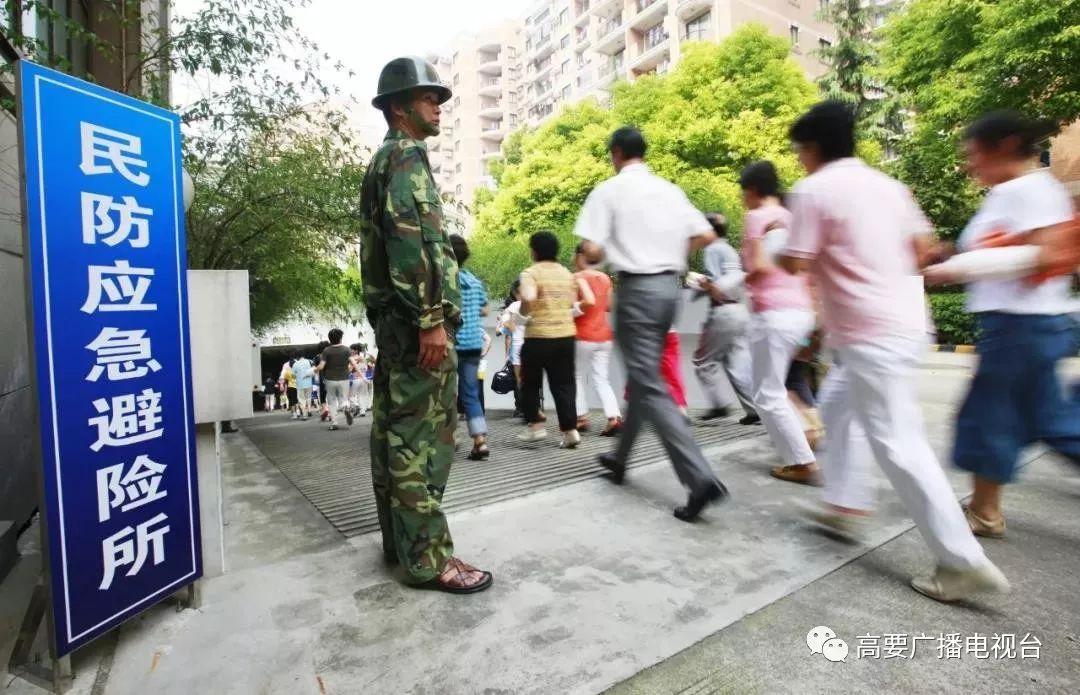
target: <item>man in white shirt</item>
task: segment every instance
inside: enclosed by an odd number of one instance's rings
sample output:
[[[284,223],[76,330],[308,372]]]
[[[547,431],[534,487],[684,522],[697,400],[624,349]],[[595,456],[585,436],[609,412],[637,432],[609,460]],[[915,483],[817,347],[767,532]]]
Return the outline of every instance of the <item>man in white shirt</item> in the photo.
[[[711,410],[700,419],[708,421],[727,416],[730,411],[730,397],[725,381],[729,382],[745,413],[742,424],[753,424],[760,421],[751,399],[751,360],[747,338],[749,312],[745,302],[745,273],[738,253],[727,240],[727,223],[722,215],[713,213],[705,216],[719,237],[704,252],[705,277],[698,286],[699,291],[708,297],[712,306],[702,327],[698,346],[693,357],[695,372],[710,402]]]
[[[705,247],[716,238],[711,226],[677,186],[651,173],[643,161],[647,144],[638,130],[624,126],[613,133],[608,150],[617,175],[597,186],[587,198],[575,227],[575,234],[584,240],[582,251],[591,262],[597,262],[602,255],[618,274],[616,301],[616,338],[626,366],[629,392],[629,407],[617,451],[600,457],[601,464],[611,470],[617,483],[621,482],[635,440],[645,422],[651,422],[661,439],[681,482],[689,490],[688,504],[675,510],[675,517],[691,522],[707,504],[727,497],[727,491],[710,468],[659,375],[660,357],[667,333],[675,319],[681,297],[680,276],[686,271],[688,254]]]

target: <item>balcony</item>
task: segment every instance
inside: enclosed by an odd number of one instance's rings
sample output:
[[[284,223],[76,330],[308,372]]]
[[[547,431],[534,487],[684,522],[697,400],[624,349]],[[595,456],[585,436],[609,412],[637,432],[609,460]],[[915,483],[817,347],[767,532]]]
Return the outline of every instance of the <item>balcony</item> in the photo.
[[[503,111],[503,107],[501,101],[481,101],[479,110],[479,114],[481,117],[496,120],[502,119]]]
[[[481,161],[487,162],[501,157],[501,148],[496,148],[492,150],[486,150],[482,151],[481,156]]]
[[[478,82],[478,94],[483,97],[497,97],[501,96],[503,89],[502,81],[494,78],[481,78]]]
[[[608,20],[602,24],[600,29],[597,34],[598,38],[595,45],[595,50],[601,53],[613,55],[626,47],[626,27],[622,20],[622,16],[620,15],[615,18]]]
[[[551,55],[555,51],[552,32],[548,31],[540,34],[533,40],[533,47],[530,52],[534,60],[541,60]]]
[[[714,0],[677,0],[676,14],[679,19],[690,19],[697,13],[712,8],[714,4]]]
[[[575,10],[574,25],[577,26],[587,25],[590,17],[591,16],[589,12],[592,3],[588,0],[583,1],[579,0],[575,6]]]
[[[592,2],[593,12],[596,16],[603,18],[610,18],[621,13],[624,4],[624,0],[595,0]]]
[[[655,24],[659,21],[666,15],[667,11],[668,0],[636,0],[635,5],[637,13],[631,21],[631,27],[638,30],[643,30]]]
[[[501,53],[497,52],[491,52],[481,51],[478,55],[478,71],[483,74],[496,75],[502,75]]]
[[[670,59],[670,47],[668,39],[665,34],[662,40],[654,42],[651,46],[643,46],[643,52],[630,62],[630,66],[634,73],[638,75],[653,71],[660,64]]]
[[[502,121],[488,122],[482,125],[481,136],[482,139],[495,142],[500,142],[504,139],[506,132]]]

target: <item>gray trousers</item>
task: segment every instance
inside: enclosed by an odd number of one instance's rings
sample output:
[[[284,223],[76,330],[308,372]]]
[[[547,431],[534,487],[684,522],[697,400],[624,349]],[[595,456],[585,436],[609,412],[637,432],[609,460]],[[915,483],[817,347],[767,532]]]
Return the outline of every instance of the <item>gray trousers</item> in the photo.
[[[616,339],[626,366],[628,389],[628,407],[616,454],[617,462],[625,466],[643,425],[650,421],[660,438],[682,484],[692,491],[699,491],[717,481],[692,435],[689,425],[674,403],[659,373],[659,365],[666,336],[677,315],[680,293],[678,277],[674,274],[643,276],[620,275],[616,297]]]
[[[713,307],[702,328],[698,346],[693,357],[695,372],[712,407],[717,408],[729,406],[731,401],[728,383],[748,416],[756,413],[751,396],[751,359],[748,344],[747,333],[749,321],[749,311],[743,303],[733,303]]]

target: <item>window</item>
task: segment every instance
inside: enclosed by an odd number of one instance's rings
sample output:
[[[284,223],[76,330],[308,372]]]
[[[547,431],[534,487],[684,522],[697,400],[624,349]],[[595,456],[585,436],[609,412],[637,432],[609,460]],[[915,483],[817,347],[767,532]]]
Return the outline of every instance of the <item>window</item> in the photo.
[[[459,85],[460,79],[460,75],[456,73],[453,77],[453,85],[455,86]]]
[[[796,25],[790,25],[789,30],[791,45],[794,48],[798,48],[799,44],[799,27]]]
[[[819,12],[823,13],[829,10],[830,6],[830,0],[818,0],[818,6]]]
[[[461,173],[462,169],[462,165],[463,164],[459,163],[455,165],[455,172],[459,174]]]
[[[569,73],[571,68],[571,61],[567,58],[562,64],[560,68],[560,75],[565,75]]]
[[[568,21],[569,17],[569,8],[564,8],[560,13],[558,17],[558,25],[560,26],[564,24]]]
[[[456,190],[456,196],[460,199],[463,195],[463,187],[460,183],[456,187],[455,192]]]
[[[568,85],[563,88],[561,95],[563,100],[568,100],[570,97],[571,89],[572,88]]]
[[[569,33],[562,37],[560,44],[560,48],[566,49],[565,48],[569,47],[570,43],[570,35]]]
[[[709,27],[711,20],[711,12],[706,12],[698,17],[687,22],[685,26],[685,39],[693,41],[707,40]]]
[[[820,38],[818,43],[820,49],[826,49],[832,46],[832,42],[824,38]]]
[[[649,50],[663,43],[668,38],[662,22],[647,30],[644,37],[644,50]]]
[[[461,141],[460,140],[456,140],[454,144],[454,150],[456,151],[460,150]]]
[[[454,126],[455,130],[459,129],[460,127],[461,122],[460,119],[456,119],[454,123]]]
[[[54,64],[61,60],[70,61],[70,73],[78,77],[86,77],[88,73],[90,46],[84,38],[69,35],[67,24],[73,22],[84,28],[89,29],[89,14],[86,0],[38,0],[38,12],[51,11],[50,16],[35,15],[36,21],[32,26],[26,26],[30,17],[23,19],[24,31],[40,40],[48,51],[48,62]]]
[[[455,97],[453,103],[453,108],[457,108],[460,107],[461,100],[460,97]]]
[[[509,117],[509,123],[511,128],[516,127],[517,123],[517,118],[516,114],[511,114]]]

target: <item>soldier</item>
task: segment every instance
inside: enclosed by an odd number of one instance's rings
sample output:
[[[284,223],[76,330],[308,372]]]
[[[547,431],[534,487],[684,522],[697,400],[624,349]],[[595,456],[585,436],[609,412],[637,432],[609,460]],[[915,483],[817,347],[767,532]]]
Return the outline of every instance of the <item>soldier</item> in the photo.
[[[386,561],[400,563],[408,584],[455,593],[474,593],[491,587],[493,576],[453,557],[453,542],[440,506],[454,453],[456,423],[457,370],[453,339],[460,317],[458,267],[444,226],[440,198],[430,168],[424,138],[439,134],[440,106],[452,96],[431,65],[419,58],[405,57],[390,61],[382,71],[373,105],[383,112],[390,130],[369,164],[361,190],[362,270],[367,316],[379,351],[374,378],[373,420],[370,445],[374,487]]]

